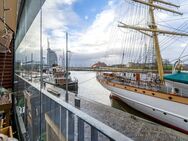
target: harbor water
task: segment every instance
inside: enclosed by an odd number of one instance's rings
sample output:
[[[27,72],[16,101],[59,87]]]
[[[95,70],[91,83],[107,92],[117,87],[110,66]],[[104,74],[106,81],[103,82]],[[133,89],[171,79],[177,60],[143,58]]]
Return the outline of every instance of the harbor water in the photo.
[[[96,79],[96,72],[88,71],[72,71],[71,73],[71,77],[74,78],[74,77],[78,79],[78,95],[94,101],[110,106],[111,105],[110,96],[110,91],[109,91],[102,86]]]
[[[156,121],[152,119],[138,111],[132,108],[126,104],[119,100],[110,98],[111,92],[106,89],[97,81],[96,76],[96,72],[90,71],[72,71],[71,73],[71,77],[74,78],[78,79],[78,95],[82,97],[86,98],[90,100],[98,102],[118,109],[140,117],[151,121],[156,122]]]

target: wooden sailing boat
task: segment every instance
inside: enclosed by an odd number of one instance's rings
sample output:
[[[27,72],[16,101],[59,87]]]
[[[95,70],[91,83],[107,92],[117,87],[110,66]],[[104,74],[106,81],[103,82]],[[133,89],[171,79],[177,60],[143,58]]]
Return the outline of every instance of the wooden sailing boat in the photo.
[[[179,59],[174,66],[173,74],[165,75],[164,74],[163,66],[160,49],[159,45],[158,34],[164,34],[182,36],[188,36],[188,34],[168,31],[162,30],[157,27],[155,19],[154,10],[157,9],[170,12],[181,15],[183,14],[179,12],[162,6],[160,4],[166,5],[178,8],[180,6],[161,0],[145,0],[147,1],[139,0],[131,0],[142,5],[149,6],[150,24],[148,28],[130,25],[120,22],[119,27],[124,28],[128,28],[139,32],[145,35],[152,37],[154,46],[158,71],[158,75],[151,73],[143,73],[139,72],[135,73],[131,72],[124,72],[123,74],[111,73],[98,73],[97,78],[100,83],[106,88],[111,91],[113,95],[119,98],[130,106],[141,112],[150,116],[176,129],[188,134],[188,73],[182,72],[182,65]],[[146,76],[152,77],[148,80],[142,78]]]

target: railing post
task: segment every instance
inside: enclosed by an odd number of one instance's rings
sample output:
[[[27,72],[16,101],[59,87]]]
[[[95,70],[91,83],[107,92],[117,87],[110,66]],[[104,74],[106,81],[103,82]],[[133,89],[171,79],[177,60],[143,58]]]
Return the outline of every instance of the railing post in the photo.
[[[74,141],[74,116],[72,112],[68,111],[68,141]]]
[[[60,113],[61,111],[61,115],[60,119],[61,117],[60,121],[61,127],[61,131],[64,137],[66,138],[67,136],[66,135],[67,123],[66,125],[67,119],[67,115],[66,117],[67,113],[67,110],[63,107],[61,107],[60,111],[61,109]]]
[[[96,128],[92,126],[91,127],[91,141],[98,141],[98,132]]]
[[[84,141],[84,121],[78,117],[78,141]]]

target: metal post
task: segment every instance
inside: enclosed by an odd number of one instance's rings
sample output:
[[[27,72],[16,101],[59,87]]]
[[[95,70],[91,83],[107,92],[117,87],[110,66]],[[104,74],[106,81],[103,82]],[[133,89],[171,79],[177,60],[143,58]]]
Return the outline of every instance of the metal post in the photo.
[[[68,102],[68,34],[66,31],[66,88],[65,101]]]
[[[91,127],[91,141],[98,141],[98,132],[96,128],[92,126]]]
[[[84,121],[80,118],[78,116],[78,141],[84,141]]]
[[[31,53],[31,81],[32,83],[32,79],[33,67],[33,53]]]
[[[74,118],[74,114],[73,113],[69,111],[68,114],[68,141],[74,141],[74,133],[75,135],[74,130],[74,121],[75,123]]]
[[[43,82],[43,48],[42,44],[43,46],[42,41],[43,36],[42,31],[42,22],[43,24],[42,17],[43,16],[42,9],[42,0],[40,0],[40,7],[41,5],[40,14],[40,99],[39,97],[40,103],[40,108],[39,117],[40,121],[39,119],[40,124],[39,122],[39,127],[40,135],[42,135],[42,113],[41,115],[42,109],[42,96]]]
[[[66,137],[67,139],[67,133],[66,135],[67,131],[67,127],[68,129],[67,124],[68,120],[67,119],[67,110],[63,107],[61,105],[61,116],[60,121],[61,127],[61,131],[65,139]]]

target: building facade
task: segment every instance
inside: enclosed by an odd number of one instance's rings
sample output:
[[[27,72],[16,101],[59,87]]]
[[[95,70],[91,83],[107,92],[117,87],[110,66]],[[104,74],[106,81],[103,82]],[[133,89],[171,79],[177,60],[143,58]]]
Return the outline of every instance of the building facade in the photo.
[[[47,53],[47,65],[51,67],[52,67],[53,64],[57,64],[57,53],[56,55],[55,51],[51,50],[48,46]]]

